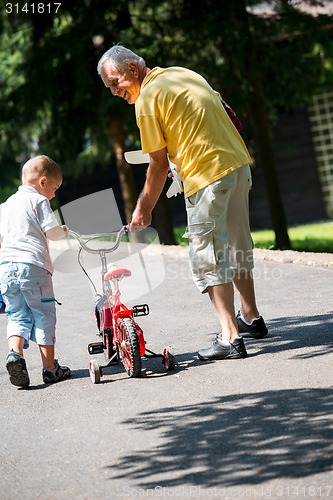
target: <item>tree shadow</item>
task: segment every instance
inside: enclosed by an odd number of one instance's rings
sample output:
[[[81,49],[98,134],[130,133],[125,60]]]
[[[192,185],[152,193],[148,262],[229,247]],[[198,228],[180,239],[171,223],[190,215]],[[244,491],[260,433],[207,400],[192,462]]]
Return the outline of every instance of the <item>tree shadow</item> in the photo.
[[[295,355],[293,359],[305,359],[330,354],[333,350],[332,338],[333,330],[333,312],[314,316],[306,316],[284,317],[274,319],[269,322],[269,336],[257,342],[261,343],[262,352],[266,354],[271,354],[285,350],[291,350],[303,348],[316,348],[305,353]]]
[[[148,446],[117,458],[117,468],[112,463],[107,468],[113,476],[109,479],[122,479],[130,477],[140,488],[167,487],[178,487],[188,484],[205,487],[255,485],[278,478],[299,478],[331,470],[333,465],[333,393],[331,389],[305,388],[224,396],[209,401],[175,407],[165,407],[155,411],[143,412],[122,424],[146,434],[145,442]],[[156,434],[160,435],[156,446]]]
[[[250,358],[260,355],[266,355],[273,354],[284,351],[290,351],[303,348],[313,348],[304,353],[293,355],[290,359],[306,359],[326,355],[333,352],[332,336],[333,332],[333,312],[321,315],[311,316],[282,317],[271,320],[267,324],[269,331],[268,336],[261,339],[254,339],[248,334],[242,334],[247,348],[251,347],[255,347],[255,352],[251,351],[247,356]],[[177,370],[181,371],[200,366],[210,361],[201,361],[197,356],[197,352],[187,352],[185,353],[176,353],[175,356],[177,363]],[[215,337],[216,333],[209,333],[205,348],[212,342]],[[212,361],[214,362],[221,363],[221,361]]]

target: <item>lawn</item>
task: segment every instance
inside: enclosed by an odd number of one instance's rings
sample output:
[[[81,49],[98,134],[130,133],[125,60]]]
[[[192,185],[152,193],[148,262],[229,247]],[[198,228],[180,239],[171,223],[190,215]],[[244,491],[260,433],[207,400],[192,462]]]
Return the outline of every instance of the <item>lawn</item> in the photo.
[[[324,252],[333,253],[333,221],[329,222],[323,222],[297,226],[288,228],[288,232],[293,250],[312,252]],[[253,231],[252,235],[255,247],[260,248],[270,249],[274,248],[275,237],[274,236],[274,230],[268,230]],[[178,245],[188,245],[188,240],[181,237],[185,231],[184,227],[175,229],[175,237]]]

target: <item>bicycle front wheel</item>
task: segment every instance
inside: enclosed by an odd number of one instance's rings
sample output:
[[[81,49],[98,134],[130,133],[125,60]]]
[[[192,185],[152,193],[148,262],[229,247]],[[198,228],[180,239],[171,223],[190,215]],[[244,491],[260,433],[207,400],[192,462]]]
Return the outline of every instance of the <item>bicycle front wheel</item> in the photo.
[[[135,324],[132,318],[118,318],[118,329],[119,351],[120,356],[125,369],[127,373],[130,377],[139,377],[141,372],[141,364],[140,347],[139,340],[137,336]]]

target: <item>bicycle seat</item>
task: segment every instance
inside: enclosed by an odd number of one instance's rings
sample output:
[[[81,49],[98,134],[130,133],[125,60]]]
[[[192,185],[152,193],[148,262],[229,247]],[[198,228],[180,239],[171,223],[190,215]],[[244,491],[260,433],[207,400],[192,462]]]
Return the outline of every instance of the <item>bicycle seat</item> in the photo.
[[[130,277],[132,273],[131,272],[130,270],[123,268],[117,268],[110,271],[104,275],[104,281],[106,281],[110,279],[121,279],[124,277]]]

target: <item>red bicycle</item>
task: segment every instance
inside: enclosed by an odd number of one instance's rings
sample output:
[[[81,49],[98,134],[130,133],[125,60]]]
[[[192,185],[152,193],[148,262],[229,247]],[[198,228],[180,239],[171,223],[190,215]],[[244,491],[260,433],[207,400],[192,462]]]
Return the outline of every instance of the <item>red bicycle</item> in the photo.
[[[139,377],[142,369],[142,358],[160,357],[167,370],[173,370],[175,366],[175,359],[169,347],[165,347],[162,354],[157,354],[147,349],[143,331],[134,318],[140,316],[145,316],[149,314],[149,308],[147,304],[141,304],[128,308],[122,303],[119,283],[123,278],[131,276],[131,271],[124,268],[115,268],[108,271],[106,255],[116,250],[119,246],[122,236],[128,233],[128,226],[124,226],[117,232],[92,235],[81,235],[71,230],[68,232],[80,243],[79,256],[79,264],[95,289],[97,298],[95,305],[95,313],[100,341],[89,343],[88,348],[89,355],[104,353],[106,361],[105,365],[100,365],[96,359],[90,361],[88,367],[91,380],[95,384],[99,383],[103,374],[103,369],[114,363],[121,361],[129,377]],[[98,294],[93,283],[81,262],[80,255],[82,250],[94,254],[99,254],[102,268],[102,294]],[[107,238],[115,236],[115,240],[109,248],[93,248],[90,242]]]

